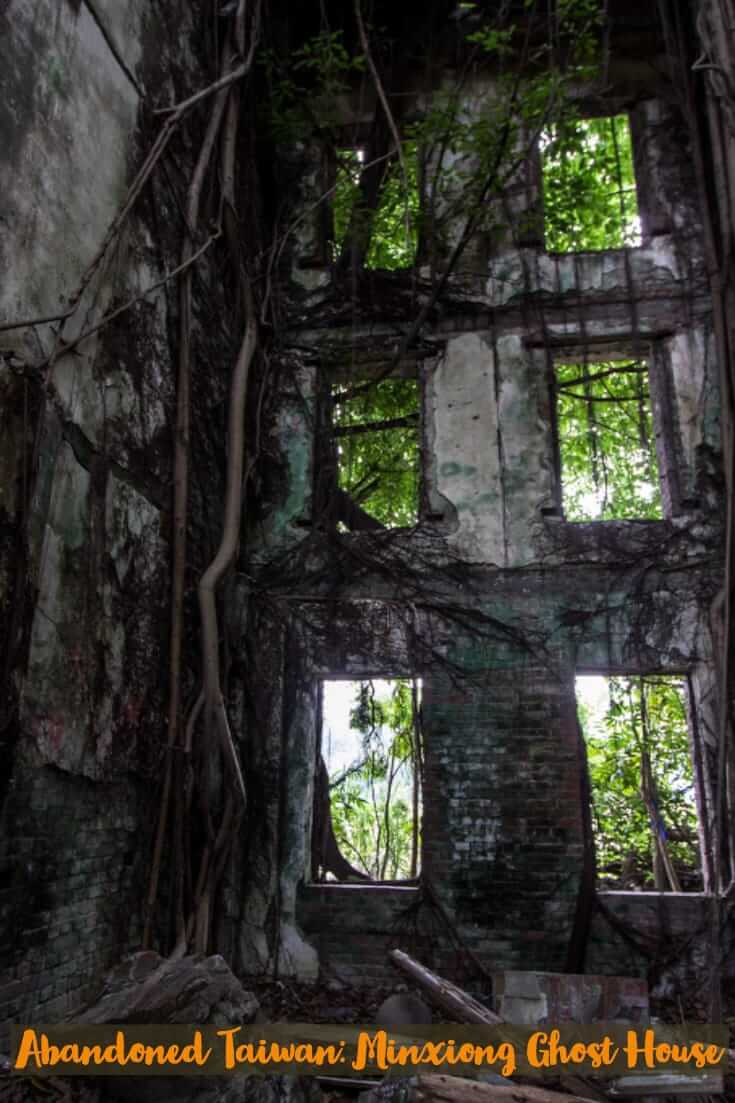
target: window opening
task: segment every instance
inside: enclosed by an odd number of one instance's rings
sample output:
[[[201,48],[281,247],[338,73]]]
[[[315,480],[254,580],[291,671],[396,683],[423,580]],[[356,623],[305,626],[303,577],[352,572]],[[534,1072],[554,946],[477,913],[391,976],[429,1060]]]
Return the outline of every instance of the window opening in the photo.
[[[400,164],[396,159],[392,162],[385,177],[371,225],[370,244],[366,259],[366,269],[396,270],[411,267],[415,262],[418,239],[419,201],[417,146],[415,142],[406,142],[403,146],[408,192]],[[334,234],[333,253],[334,260],[339,256],[355,205],[359,199],[359,179],[365,160],[365,149],[338,149],[336,179],[332,202]]]
[[[576,252],[586,250],[599,250],[641,245],[641,235],[629,121],[626,114],[609,117],[567,120],[547,129],[540,139],[544,202],[545,244],[548,252]]]
[[[414,525],[418,519],[419,481],[419,380],[390,378],[368,386],[360,393],[348,398],[344,396],[352,390],[346,386],[333,387],[333,431],[336,447],[338,487],[358,506],[383,526],[391,528]]]
[[[350,864],[373,880],[403,880],[417,877],[420,867],[421,792],[416,716],[420,702],[421,683],[418,679],[397,678],[354,681],[332,680],[323,681],[321,750],[329,778],[329,800],[333,831],[340,850]]]
[[[648,365],[643,359],[600,362],[557,364],[555,368],[558,437],[561,466],[562,503],[568,521],[587,521],[637,519],[661,519],[662,501],[648,380]]]
[[[586,743],[591,786],[592,820],[599,884],[609,889],[641,889],[665,891],[701,891],[701,871],[694,783],[686,707],[687,680],[680,676],[658,675],[585,675],[576,678],[577,711]]]

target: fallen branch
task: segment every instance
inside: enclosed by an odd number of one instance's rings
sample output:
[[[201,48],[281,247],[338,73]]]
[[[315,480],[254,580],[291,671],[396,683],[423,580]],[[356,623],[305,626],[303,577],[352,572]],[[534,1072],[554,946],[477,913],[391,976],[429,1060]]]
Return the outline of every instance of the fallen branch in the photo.
[[[503,1020],[453,983],[439,976],[400,950],[392,950],[388,959],[405,974],[427,997],[438,1009],[452,1016],[455,1021],[462,1023],[488,1025],[500,1025]]]

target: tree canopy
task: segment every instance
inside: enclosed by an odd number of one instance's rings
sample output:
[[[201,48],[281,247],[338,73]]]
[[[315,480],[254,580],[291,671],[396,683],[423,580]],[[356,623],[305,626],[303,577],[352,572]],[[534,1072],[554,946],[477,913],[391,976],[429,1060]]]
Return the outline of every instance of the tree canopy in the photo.
[[[545,241],[548,252],[570,252],[607,249],[640,244],[640,228],[629,122],[625,115],[588,119],[568,117],[546,129],[540,140],[543,171]]]
[[[344,490],[373,517],[388,527],[408,526],[416,523],[418,515],[419,471],[418,427],[418,380],[389,378],[377,383],[363,393],[346,400],[340,397],[339,388],[333,393],[333,422],[336,434],[339,487]]]
[[[350,716],[350,728],[360,734],[360,752],[358,760],[350,767],[330,779],[330,798],[333,828],[341,850],[351,863],[374,879],[391,880],[415,877],[418,869],[419,824],[417,818],[414,712],[415,689],[410,679],[395,679],[389,692],[377,696],[372,681],[355,683],[355,694]]]
[[[567,520],[584,521],[661,518],[662,505],[646,365],[642,360],[556,365],[557,419],[562,475],[563,506]]]
[[[581,699],[577,708],[586,741],[592,792],[593,826],[600,880],[623,887],[655,887],[656,835],[664,842],[683,888],[700,888],[697,818],[683,678],[648,674],[643,676],[616,676],[608,678],[609,702],[601,709],[593,709]]]

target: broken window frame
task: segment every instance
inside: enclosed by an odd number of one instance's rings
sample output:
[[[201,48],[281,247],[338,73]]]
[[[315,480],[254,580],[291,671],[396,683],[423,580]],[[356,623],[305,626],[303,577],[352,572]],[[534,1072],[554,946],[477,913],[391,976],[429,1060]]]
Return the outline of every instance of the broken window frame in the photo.
[[[708,890],[708,865],[709,827],[707,823],[704,766],[692,677],[690,670],[636,670],[616,668],[593,668],[581,666],[575,670],[574,681],[575,708],[581,736],[584,740],[589,786],[590,826],[595,820],[594,791],[589,764],[589,743],[579,714],[580,698],[577,688],[577,678],[592,676],[610,680],[616,678],[639,679],[668,679],[680,681],[688,740],[688,750],[692,781],[693,809],[696,819],[696,846],[698,866],[697,873],[701,884],[695,888],[676,887],[677,875],[672,878],[661,856],[663,875],[668,884],[652,886],[643,890],[639,887],[626,889],[614,888],[601,879],[599,865],[600,854],[597,847],[596,832],[592,826],[596,873],[596,887],[598,892],[612,891],[638,894],[642,891],[677,893],[688,895]],[[666,839],[667,826],[662,815],[659,821]],[[645,704],[639,715],[642,724],[645,728]],[[655,783],[655,758],[653,758],[651,772]],[[659,851],[659,856],[667,849],[664,842]],[[654,862],[651,872],[655,878],[656,867]],[[651,846],[655,840],[651,831]]]
[[[420,702],[422,680],[419,674],[390,674],[382,672],[374,674],[346,675],[342,673],[321,675],[317,687],[317,727],[315,777],[311,840],[311,863],[309,883],[323,885],[357,884],[368,889],[385,885],[399,886],[410,888],[419,884],[423,862],[424,810],[423,755]],[[411,708],[413,759],[411,766],[412,814],[410,827],[412,839],[410,855],[411,871],[407,877],[395,878],[374,878],[353,866],[350,858],[343,853],[335,833],[332,817],[331,783],[323,753],[324,723],[324,688],[327,683],[344,683],[354,686],[371,684],[375,681],[394,683],[409,683],[411,687]],[[353,773],[353,767],[348,767],[346,774]]]
[[[668,391],[656,350],[649,343],[632,345],[622,343],[613,345],[572,345],[547,351],[546,356],[550,398],[550,419],[553,443],[554,489],[554,512],[568,524],[603,524],[625,522],[656,524],[672,515],[674,502],[671,459],[673,426],[669,423],[661,424],[661,404],[667,400]],[[581,376],[594,376],[597,367],[605,371],[616,363],[645,365],[645,373],[640,373],[631,368],[627,374],[645,378],[648,389],[644,396],[648,404],[650,437],[648,444],[656,474],[660,513],[654,517],[633,516],[589,518],[569,517],[565,501],[565,484],[561,438],[564,430],[560,423],[559,399],[560,391],[558,372],[559,367],[576,367]],[[575,390],[568,395],[580,398],[580,405],[585,400]],[[591,404],[607,400],[590,396]],[[639,396],[631,396],[630,402],[640,402]],[[626,374],[626,367],[621,367],[620,374]]]
[[[423,516],[424,487],[423,406],[425,387],[424,373],[420,364],[402,364],[384,380],[380,378],[380,365],[360,373],[328,372],[323,404],[324,408],[323,431],[329,442],[327,454],[322,456],[322,467],[326,467],[328,474],[326,479],[322,476],[322,491],[323,507],[339,531],[353,533],[364,531],[409,531],[421,523]],[[339,440],[349,436],[349,425],[335,425],[335,388],[343,388],[355,398],[371,395],[370,389],[394,381],[410,381],[415,383],[415,425],[403,423],[403,419],[413,416],[413,411],[399,415],[401,424],[389,424],[393,419],[375,418],[375,429],[366,428],[359,436],[399,433],[409,429],[415,432],[413,475],[414,490],[411,519],[397,524],[388,523],[373,515],[368,508],[363,508],[363,502],[369,503],[370,494],[355,498],[340,482]],[[369,420],[355,424],[369,426]]]
[[[402,145],[409,190],[402,203],[390,199],[390,190],[398,183],[399,191],[403,186],[403,170],[398,157],[389,155],[383,158],[387,162],[374,209],[364,212],[370,223],[370,238],[364,264],[366,270],[407,272],[416,266],[419,244],[419,228],[421,200],[419,177],[418,149],[414,141],[403,138]],[[330,184],[331,200],[327,249],[333,263],[339,262],[351,226],[355,204],[360,194],[360,175],[369,167],[366,163],[368,142],[352,139],[332,150],[330,162]],[[398,212],[398,220],[404,235],[408,231],[409,239],[392,243],[395,254],[390,264],[382,265],[375,263],[376,254],[381,249],[376,244],[376,233],[381,233],[381,223],[394,207]],[[340,179],[340,171],[349,154],[354,154],[355,167],[359,169],[352,183],[352,203],[347,195],[340,197],[341,188],[347,189],[347,182]],[[336,203],[344,200],[346,217],[344,227],[337,226],[335,216]]]
[[[562,248],[554,246],[549,240],[549,209],[554,204],[548,200],[554,190],[547,185],[544,155],[545,148],[554,140],[552,136],[542,135],[537,147],[538,165],[538,182],[543,231],[543,248],[549,256],[572,256],[584,253],[599,253],[622,249],[636,249],[642,246],[646,238],[646,230],[637,160],[634,121],[627,107],[603,111],[579,103],[577,116],[568,123],[584,123],[625,118],[633,184],[626,186],[619,174],[617,191],[609,194],[619,195],[620,211],[618,230],[621,240],[598,245],[581,244]],[[618,174],[622,173],[620,152],[614,124],[612,130]],[[625,192],[634,192],[635,212],[626,212]],[[637,220],[638,230],[632,233],[626,225],[630,217]],[[560,228],[559,233],[565,232],[571,236],[575,231],[570,228],[565,231]],[[626,241],[625,236],[629,236],[635,240]],[[629,157],[626,150],[625,161]]]

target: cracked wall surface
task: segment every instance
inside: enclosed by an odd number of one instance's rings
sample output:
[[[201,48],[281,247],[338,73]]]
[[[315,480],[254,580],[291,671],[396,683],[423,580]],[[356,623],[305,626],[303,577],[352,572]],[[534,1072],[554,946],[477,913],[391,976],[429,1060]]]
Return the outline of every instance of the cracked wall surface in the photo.
[[[366,982],[386,979],[390,940],[447,974],[466,980],[467,957],[442,919],[489,970],[572,967],[590,877],[584,758],[573,693],[575,671],[689,674],[707,770],[705,797],[711,803],[719,708],[711,608],[722,578],[723,498],[716,336],[690,148],[672,86],[647,64],[609,76],[608,107],[631,114],[643,239],[640,247],[555,256],[542,247],[538,164],[523,165],[507,199],[512,218],[493,238],[477,236],[436,302],[425,257],[410,271],[343,273],[331,259],[324,208],[326,152],[318,138],[277,145],[271,180],[284,233],[267,269],[278,308],[276,333],[264,332],[268,366],[247,415],[252,434],[243,553],[223,600],[228,704],[248,790],[248,807],[225,872],[215,939],[237,970],[313,979],[319,971]],[[168,282],[69,352],[48,320],[0,332],[0,609],[2,624],[0,908],[7,937],[0,948],[0,1019],[57,1018],[79,1005],[112,961],[139,943],[164,747],[168,647],[176,296]],[[12,46],[0,112],[1,324],[63,314],[92,264],[157,128],[149,107],[180,101],[207,80],[200,31],[205,7],[106,0],[10,0],[0,18]],[[422,883],[407,888],[314,885],[310,857],[321,679],[420,676],[423,682],[424,800]],[[563,515],[553,389],[554,362],[634,356],[648,357],[664,519],[570,524]],[[418,525],[408,529],[340,532],[330,514],[329,386],[374,378],[394,357],[397,375],[419,380],[421,497]],[[191,589],[220,536],[227,385],[234,336],[219,264],[206,256],[199,261],[193,302],[194,368],[188,568]],[[171,184],[190,171],[197,141],[182,134],[108,253],[87,284],[65,342],[162,278],[180,260],[181,189]],[[701,899],[652,901],[644,894],[607,903],[654,946],[654,914],[678,936],[701,916]],[[590,967],[643,974],[647,955],[627,955],[614,925],[590,919]],[[375,102],[337,104],[344,125],[369,123]],[[196,696],[195,632],[186,641],[184,696]],[[472,111],[493,93],[478,77]],[[402,353],[397,352],[424,307],[427,315]],[[681,966],[681,978],[702,966],[695,953]],[[531,212],[535,227],[519,235],[515,222]],[[446,247],[461,237],[460,224],[447,227]],[[420,88],[414,108],[436,88]]]
[[[169,604],[169,559],[174,365],[170,338],[176,315],[174,287],[165,284],[67,353],[53,324],[24,325],[1,332],[0,601],[2,605],[2,841],[0,853],[0,911],[4,933],[0,961],[0,1021],[59,1017],[77,1007],[121,954],[140,945],[146,882],[163,759]],[[5,88],[0,110],[2,205],[0,324],[63,314],[85,283],[80,309],[62,335],[71,343],[110,311],[157,283],[178,261],[178,195],[155,179],[94,271],[95,263],[151,138],[150,104],[172,103],[205,83],[198,8],[91,0],[34,3],[14,0],[1,11]],[[231,356],[227,332],[202,323],[221,292],[213,284],[208,300],[195,303],[195,350],[200,362],[193,384],[195,478],[192,487],[190,554],[196,568],[205,560],[221,494],[223,368]],[[191,148],[173,143],[182,170],[191,164]]]
[[[575,672],[689,673],[700,733],[711,770],[716,728],[714,648],[709,611],[721,579],[721,482],[718,378],[701,228],[686,134],[670,95],[649,88],[644,77],[626,99],[610,92],[613,111],[630,110],[643,233],[641,246],[566,255],[546,254],[541,241],[513,243],[512,227],[485,261],[479,243],[422,326],[413,353],[399,362],[397,373],[418,375],[422,396],[422,508],[414,529],[329,535],[316,501],[302,495],[298,520],[281,493],[257,550],[260,586],[279,607],[285,629],[300,640],[299,664],[285,666],[301,688],[328,677],[420,676],[423,682],[424,796],[422,868],[461,937],[488,968],[568,969],[590,862],[585,843],[584,751],[576,713]],[[563,516],[553,390],[553,363],[631,357],[648,358],[665,516],[659,521],[567,522]],[[339,274],[316,261],[314,219],[303,239],[291,243],[290,326],[283,336],[283,361],[310,365],[311,378],[367,380],[389,360],[416,312],[431,294],[426,272],[370,272],[358,290],[340,285]],[[390,940],[451,975],[461,975],[461,954],[418,889],[315,886],[308,862],[285,873],[301,882],[296,918],[319,953],[322,968],[353,980],[389,978],[384,956]],[[319,387],[312,381],[299,428],[311,433],[316,485],[326,430],[313,411]],[[619,932],[596,925],[594,959],[622,969]],[[274,424],[273,437],[287,465],[304,470],[303,444]],[[285,779],[289,803],[310,802],[312,790],[300,768]],[[622,905],[626,922],[651,930],[644,896]],[[294,699],[280,722],[291,724],[290,708],[300,710],[307,744],[319,722]],[[303,148],[304,180],[314,180],[319,151]],[[539,201],[525,180],[513,209]],[[674,899],[661,905],[679,922]],[[625,965],[635,974],[646,970],[640,961]],[[265,945],[274,945],[262,917]]]

